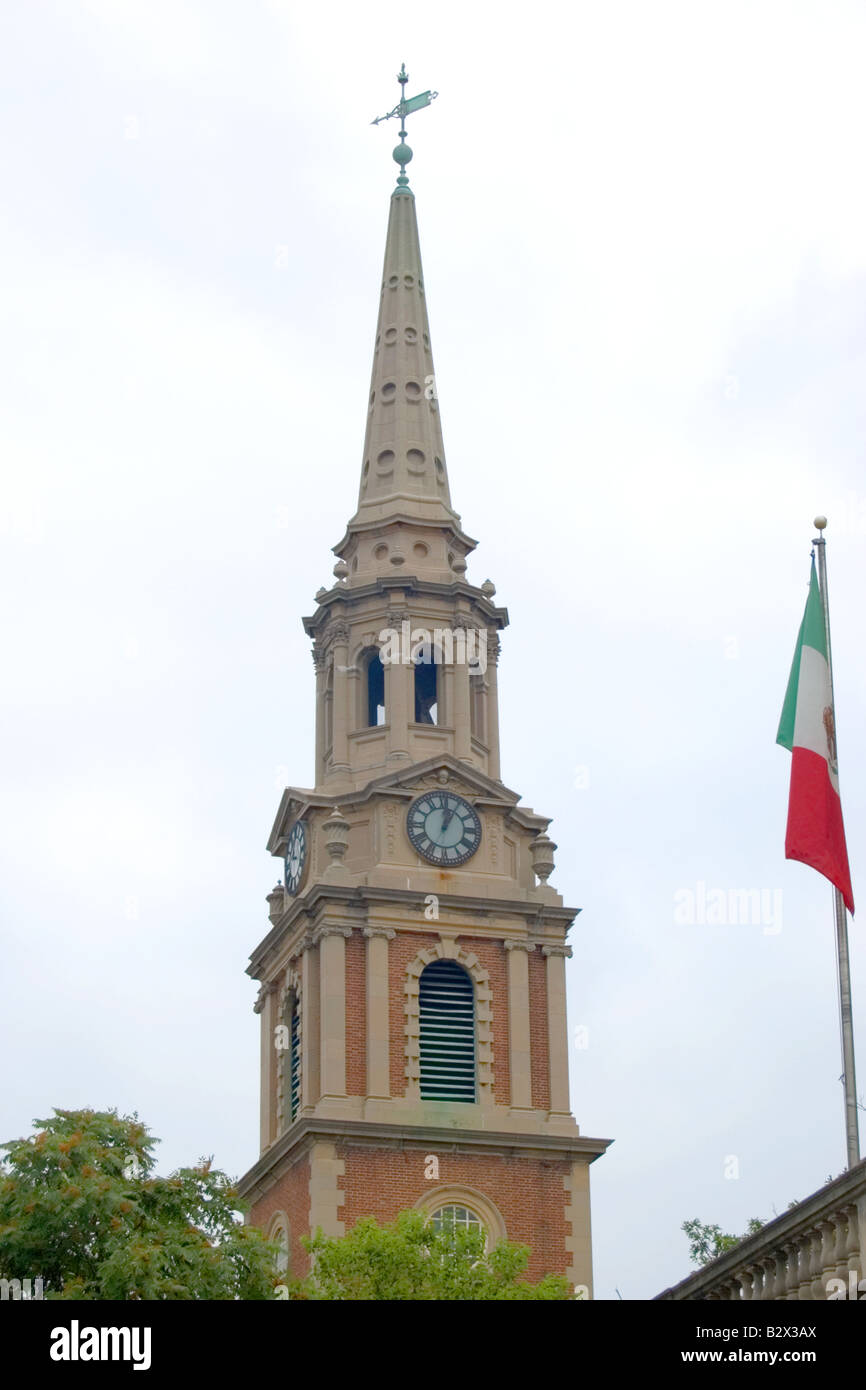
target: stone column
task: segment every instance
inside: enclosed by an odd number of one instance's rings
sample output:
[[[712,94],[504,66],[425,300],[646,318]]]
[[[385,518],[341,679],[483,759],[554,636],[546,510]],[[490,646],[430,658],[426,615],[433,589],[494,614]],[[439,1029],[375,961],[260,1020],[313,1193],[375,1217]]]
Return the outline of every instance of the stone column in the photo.
[[[333,627],[334,651],[333,772],[343,779],[350,772],[348,754],[349,707],[348,654],[349,627],[345,622],[336,622]]]
[[[324,925],[315,932],[315,939],[319,944],[320,970],[320,1059],[321,1099],[341,1098],[346,1096],[346,993],[345,940],[351,933],[351,927]]]
[[[471,748],[470,684],[468,663],[464,659],[462,662],[455,660],[450,668],[451,678],[452,709],[448,713],[448,721],[454,730],[454,739],[455,757],[468,763],[472,763]]]
[[[487,650],[488,666],[486,676],[488,688],[487,695],[487,741],[489,750],[488,761],[488,775],[496,781],[501,779],[498,695],[498,661],[501,649],[501,644],[497,636],[492,632],[488,637]]]
[[[320,1021],[319,952],[313,945],[312,938],[307,937],[304,942],[301,966],[302,1009],[301,1014],[302,1038],[301,1089],[301,1111],[309,1113],[321,1095],[320,1072]]]
[[[277,989],[274,982],[261,985],[253,1010],[261,1017],[260,1062],[261,1066],[260,1085],[260,1148],[263,1153],[275,1137],[275,1094],[276,1062],[275,1035],[277,1000]]]
[[[324,782],[325,766],[325,724],[326,720],[325,703],[326,676],[324,656],[318,643],[314,643],[313,654],[316,682],[316,707],[315,784],[318,788]]]
[[[397,934],[392,928],[364,928],[364,935],[367,941],[366,956],[366,1061],[367,1071],[366,1086],[367,1096],[373,1098],[386,1098],[390,1097],[389,956],[388,942]]]
[[[859,1228],[858,1209],[856,1203],[845,1207],[848,1225],[846,1248],[848,1271],[856,1273],[858,1282],[863,1275],[861,1264],[861,1254],[859,1236]]]
[[[387,616],[387,626],[400,635],[399,652],[401,660],[389,662],[385,665],[385,721],[387,728],[386,760],[388,764],[409,761],[408,730],[410,715],[414,716],[414,709],[410,710],[410,689],[415,668],[402,662],[404,639],[404,623],[409,623],[408,609],[388,609]]]
[[[532,1109],[531,1081],[531,1052],[528,953],[536,949],[529,942],[506,940],[504,944],[507,953],[508,969],[508,1023],[511,1108]]]
[[[570,1117],[570,1105],[568,1071],[568,1043],[565,978],[565,959],[573,954],[569,945],[543,947],[543,954],[547,961],[546,984],[547,988],[548,1036],[550,1102],[551,1115]]]

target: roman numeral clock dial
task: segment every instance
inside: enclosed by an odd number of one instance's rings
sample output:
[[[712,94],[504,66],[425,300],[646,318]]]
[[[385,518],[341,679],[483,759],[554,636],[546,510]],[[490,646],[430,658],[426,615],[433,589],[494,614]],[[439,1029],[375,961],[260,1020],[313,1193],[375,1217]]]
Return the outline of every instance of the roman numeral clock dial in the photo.
[[[444,866],[456,866],[464,863],[476,852],[481,840],[481,825],[479,817],[473,806],[462,797],[450,792],[432,792],[418,797],[410,804],[407,814],[407,831],[410,841],[419,854],[433,864]]]
[[[304,821],[297,821],[291,830],[287,844],[285,856],[285,886],[288,892],[293,895],[297,894],[303,878],[307,855],[307,842],[306,827]]]

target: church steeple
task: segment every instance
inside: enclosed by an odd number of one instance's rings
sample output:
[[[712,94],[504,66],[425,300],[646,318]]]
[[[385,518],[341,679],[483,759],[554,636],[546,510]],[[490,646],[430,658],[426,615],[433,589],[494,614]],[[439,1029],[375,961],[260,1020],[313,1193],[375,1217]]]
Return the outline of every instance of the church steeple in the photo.
[[[318,1229],[335,1236],[370,1214],[385,1222],[410,1205],[444,1228],[483,1226],[491,1247],[504,1237],[532,1246],[531,1280],[558,1271],[588,1295],[591,1284],[588,1167],[609,1141],[582,1136],[570,1112],[565,977],[568,931],[576,914],[548,881],[554,865],[548,818],[526,806],[501,778],[498,703],[499,633],[509,622],[489,580],[476,587],[466,578],[466,556],[475,546],[451,508],[413,197],[408,185],[405,116],[433,100],[424,93],[398,104],[402,139],[393,154],[401,171],[391,198],[359,501],[337,553],[333,584],[318,589],[316,611],[303,622],[313,642],[317,710],[314,785],[285,787],[267,845],[284,866],[283,880],[268,896],[269,927],[247,970],[261,985],[255,1008],[261,1015],[261,1155],[239,1185],[252,1204],[251,1220],[279,1240],[294,1273],[303,1273],[309,1257],[299,1238]]]
[[[405,141],[405,116],[430,102],[437,94],[428,92],[401,103],[387,116],[401,116],[401,141],[392,154],[402,170],[391,198],[357,510],[348,524],[347,533],[334,550],[349,566],[349,577],[369,578],[372,573],[392,573],[410,561],[428,575],[446,579],[465,570],[465,557],[477,544],[462,532],[459,514],[452,508],[432,352],[414,196],[404,169],[414,154]],[[414,534],[417,527],[436,528],[437,538],[432,545]],[[363,541],[385,534],[386,527],[392,543],[373,547]],[[398,78],[405,93],[405,67]]]

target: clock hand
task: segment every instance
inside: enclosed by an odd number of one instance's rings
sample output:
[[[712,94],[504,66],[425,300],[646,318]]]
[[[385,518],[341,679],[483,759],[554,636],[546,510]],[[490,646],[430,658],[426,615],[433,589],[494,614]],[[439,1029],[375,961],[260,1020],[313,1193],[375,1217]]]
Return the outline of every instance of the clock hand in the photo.
[[[453,808],[444,813],[440,829],[441,832],[444,832],[453,817],[455,813]]]

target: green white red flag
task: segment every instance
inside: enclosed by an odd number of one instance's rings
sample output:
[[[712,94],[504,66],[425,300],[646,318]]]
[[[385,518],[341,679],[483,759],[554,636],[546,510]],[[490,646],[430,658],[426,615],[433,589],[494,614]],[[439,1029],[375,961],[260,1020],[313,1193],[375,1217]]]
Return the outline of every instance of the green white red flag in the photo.
[[[785,850],[786,858],[798,860],[816,869],[840,891],[849,911],[853,914],[854,906],[839,790],[834,714],[823,608],[813,556],[809,593],[796,647],[776,741],[793,753]]]

